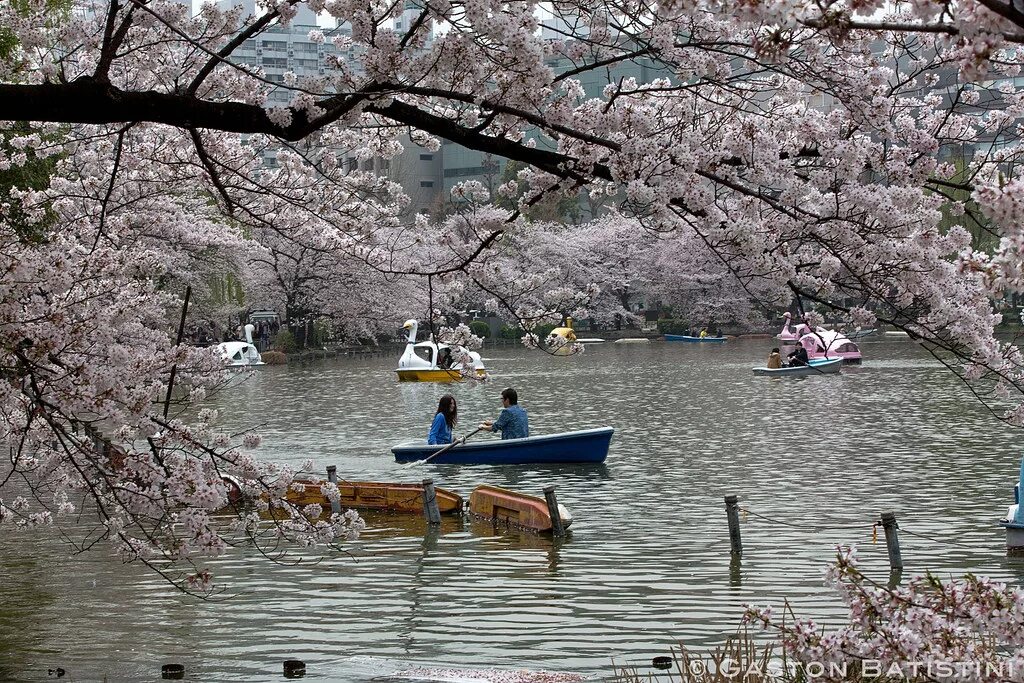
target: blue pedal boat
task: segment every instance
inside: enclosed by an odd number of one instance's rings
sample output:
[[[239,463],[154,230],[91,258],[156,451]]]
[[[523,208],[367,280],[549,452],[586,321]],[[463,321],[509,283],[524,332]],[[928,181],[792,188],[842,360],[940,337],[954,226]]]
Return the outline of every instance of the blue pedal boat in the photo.
[[[835,359],[822,359],[810,360],[808,365],[776,368],[758,367],[753,369],[753,375],[785,377],[783,376],[798,377],[826,374],[838,374],[843,363],[843,358],[837,358]]]
[[[665,334],[664,336],[666,341],[678,341],[696,343],[719,343],[727,341],[725,336],[707,336],[703,337],[683,335]]]
[[[450,450],[430,460],[432,464],[498,465],[587,463],[601,463],[605,461],[614,430],[611,426],[592,429],[515,439],[469,442],[454,447]],[[428,445],[418,441],[400,444],[392,447],[396,462],[403,463],[426,459],[444,446]]]

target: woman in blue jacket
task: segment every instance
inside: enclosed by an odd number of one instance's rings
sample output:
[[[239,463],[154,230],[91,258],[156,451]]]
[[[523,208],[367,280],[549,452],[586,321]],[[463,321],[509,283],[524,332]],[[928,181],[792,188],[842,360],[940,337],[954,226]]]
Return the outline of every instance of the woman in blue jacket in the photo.
[[[450,444],[452,440],[452,430],[457,422],[457,405],[453,396],[449,394],[441,397],[439,403],[438,408],[432,423],[428,437],[428,445],[437,445]]]

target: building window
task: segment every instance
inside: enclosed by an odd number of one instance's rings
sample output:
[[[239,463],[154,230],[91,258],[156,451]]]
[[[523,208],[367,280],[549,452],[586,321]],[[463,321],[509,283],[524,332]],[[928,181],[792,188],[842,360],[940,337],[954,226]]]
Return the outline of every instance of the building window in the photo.
[[[418,158],[422,161],[432,161],[433,159],[433,155],[431,154],[420,154]]]
[[[477,167],[470,167],[446,169],[444,172],[444,177],[448,178],[457,177],[462,177],[484,175],[489,169],[483,166],[479,166]]]
[[[434,186],[434,182],[431,180],[421,180],[420,183],[420,187],[425,188],[430,188]]]

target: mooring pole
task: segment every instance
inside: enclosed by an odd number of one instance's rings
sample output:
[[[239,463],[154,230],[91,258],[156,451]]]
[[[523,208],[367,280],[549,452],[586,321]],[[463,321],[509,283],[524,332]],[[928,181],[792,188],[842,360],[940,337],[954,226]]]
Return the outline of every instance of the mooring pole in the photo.
[[[732,555],[738,557],[742,555],[742,547],[740,527],[738,501],[738,497],[734,495],[726,495],[725,500],[729,531],[731,551]]]
[[[556,487],[552,485],[543,489],[552,525],[552,532],[554,536],[563,536],[565,532],[558,506],[555,491]]]
[[[436,494],[432,479],[425,479],[422,481],[423,489],[423,505],[424,515],[429,525],[440,525],[441,519]]]
[[[336,466],[331,465],[326,468],[328,480],[337,490],[337,479]],[[340,497],[340,491],[338,491],[338,495],[330,498],[332,513],[337,514],[341,512]]]
[[[895,514],[891,512],[881,514],[881,522],[884,531],[890,567],[893,570],[903,570],[903,564],[898,536],[898,523],[897,525]]]

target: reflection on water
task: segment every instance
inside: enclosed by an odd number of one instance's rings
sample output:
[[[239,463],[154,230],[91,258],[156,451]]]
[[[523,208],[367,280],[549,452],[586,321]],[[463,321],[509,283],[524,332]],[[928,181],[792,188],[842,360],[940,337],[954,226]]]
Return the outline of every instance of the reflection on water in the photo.
[[[368,514],[369,531],[343,555],[305,558],[297,564],[273,565],[252,549],[240,548],[209,564],[231,590],[217,603],[183,598],[147,571],[98,556],[68,558],[56,544],[18,535],[0,537],[0,678],[45,679],[47,669],[60,664],[77,678],[151,678],[161,662],[180,661],[197,680],[278,680],[284,658],[305,659],[308,679],[359,681],[417,664],[530,667],[608,674],[610,662],[647,661],[682,638],[691,646],[718,644],[735,626],[744,604],[791,601],[797,612],[830,623],[843,615],[842,607],[822,583],[821,572],[836,543],[857,543],[870,575],[888,580],[884,542],[872,543],[872,524],[884,510],[897,513],[907,574],[929,569],[942,575],[970,570],[1019,583],[1024,565],[1003,556],[1003,534],[994,523],[1011,500],[1020,454],[1011,446],[1015,433],[988,415],[956,380],[906,341],[864,342],[866,364],[835,377],[760,378],[749,371],[765,357],[770,339],[720,345],[599,345],[576,357],[558,358],[506,347],[490,351],[491,382],[454,385],[396,383],[391,359],[331,360],[305,366],[266,367],[215,400],[227,425],[238,429],[264,422],[264,458],[335,466],[348,479],[417,481],[426,477],[465,496],[476,484],[489,483],[538,495],[551,483],[575,517],[570,535],[562,541],[521,532],[494,531],[487,523],[446,518],[438,531],[428,531],[421,518]],[[484,467],[423,465],[407,469],[393,462],[389,445],[425,437],[440,395],[452,391],[459,401],[458,435],[497,415],[504,386],[516,386],[535,434],[609,425],[616,427],[608,462],[600,467]],[[749,513],[742,522],[744,557],[731,563],[723,496],[735,493]]]

